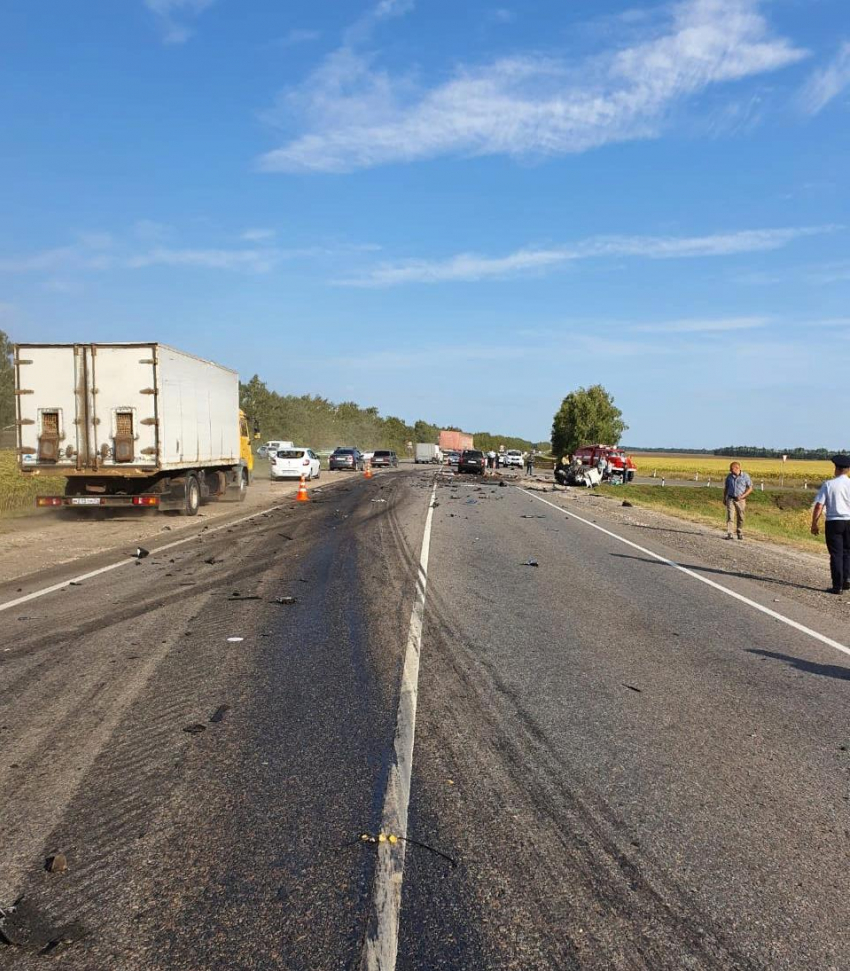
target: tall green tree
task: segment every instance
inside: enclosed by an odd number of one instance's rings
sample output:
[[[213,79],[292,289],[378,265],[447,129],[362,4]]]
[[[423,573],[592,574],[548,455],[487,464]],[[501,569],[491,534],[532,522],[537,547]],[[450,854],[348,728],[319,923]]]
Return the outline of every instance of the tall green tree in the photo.
[[[614,404],[613,397],[600,385],[594,385],[586,389],[581,387],[566,396],[553,420],[551,444],[553,452],[558,459],[583,445],[598,443],[617,445],[628,426],[622,421],[622,413]]]
[[[11,339],[2,331],[0,331],[0,430],[13,424],[15,420],[13,351]]]

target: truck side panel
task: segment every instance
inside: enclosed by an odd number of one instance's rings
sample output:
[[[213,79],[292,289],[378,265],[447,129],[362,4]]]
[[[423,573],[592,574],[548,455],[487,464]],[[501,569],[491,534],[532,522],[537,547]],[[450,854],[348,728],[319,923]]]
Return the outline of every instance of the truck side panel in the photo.
[[[238,378],[235,372],[160,344],[157,349],[157,395],[160,438],[160,468],[168,468],[238,465],[240,457]]]

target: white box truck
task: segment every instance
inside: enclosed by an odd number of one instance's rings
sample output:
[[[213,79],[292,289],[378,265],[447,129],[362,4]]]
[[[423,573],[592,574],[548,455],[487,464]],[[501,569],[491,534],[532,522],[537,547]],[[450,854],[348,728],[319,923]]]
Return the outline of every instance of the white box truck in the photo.
[[[243,500],[254,469],[247,420],[239,408],[239,380],[234,371],[158,343],[111,343],[107,344],[16,344],[14,349],[19,467],[24,474],[64,476],[64,494],[38,497],[38,506],[74,507],[129,506],[178,510],[195,516],[201,503],[227,495]]]
[[[422,464],[435,463],[439,464],[442,460],[442,454],[440,448],[434,444],[418,443],[415,446],[415,464]]]

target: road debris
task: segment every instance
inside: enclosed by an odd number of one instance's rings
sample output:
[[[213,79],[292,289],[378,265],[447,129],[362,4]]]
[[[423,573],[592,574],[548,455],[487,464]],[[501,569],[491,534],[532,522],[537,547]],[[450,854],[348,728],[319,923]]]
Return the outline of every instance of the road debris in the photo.
[[[642,689],[630,684],[624,683],[623,682],[623,686],[632,691],[638,693],[642,693]]]
[[[222,722],[227,711],[230,711],[230,705],[226,704],[222,704],[215,711],[210,718],[210,722],[216,724]]]
[[[208,565],[213,565],[219,562],[214,555],[204,559],[204,563]]]
[[[622,505],[624,507],[631,508],[633,507],[633,503],[632,503],[627,500],[623,500]]]
[[[279,596],[274,598],[270,603],[274,603],[280,605],[293,605],[298,602],[298,598],[291,596]]]
[[[384,498],[378,498],[370,500],[370,502],[375,503],[385,503],[388,501]]]
[[[194,723],[184,727],[183,731],[191,735],[197,735],[202,733],[206,730],[206,726],[201,723]]]
[[[142,559],[150,555],[150,551],[143,547],[139,546],[133,555],[136,559]]]
[[[532,515],[526,514],[522,514],[521,518],[526,519],[544,519],[547,517],[542,514]]]
[[[66,855],[60,852],[46,858],[45,863],[45,871],[52,873],[61,873],[66,871],[68,867]]]
[[[261,597],[257,595],[241,595],[237,592],[234,592],[230,597],[226,598],[228,602],[239,601],[256,601],[261,599]]]
[[[526,560],[521,565],[525,566],[534,567],[539,567],[539,562],[533,559]]]
[[[232,636],[227,638],[227,642],[232,643],[236,643],[243,642],[244,638],[240,636]]]

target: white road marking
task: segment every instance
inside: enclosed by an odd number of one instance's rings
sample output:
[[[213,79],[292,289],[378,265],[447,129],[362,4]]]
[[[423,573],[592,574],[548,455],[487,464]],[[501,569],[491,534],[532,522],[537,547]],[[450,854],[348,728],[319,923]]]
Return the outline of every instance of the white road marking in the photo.
[[[400,911],[408,817],[418,691],[418,678],[426,594],[431,532],[437,485],[436,481],[431,494],[425,525],[419,564],[415,598],[410,620],[396,724],[394,750],[395,757],[389,771],[382,814],[381,833],[399,837],[398,842],[379,842],[373,896],[373,911],[362,954],[361,967],[364,971],[393,971],[396,965]]]
[[[565,509],[523,488],[523,493],[542,502],[569,517],[579,521],[592,528],[679,571],[700,582],[705,584],[802,633],[847,655],[850,655],[850,648],[770,608],[766,607],[735,591],[680,564],[627,539],[595,523]]]
[[[80,583],[106,573],[127,566],[136,560],[130,553],[125,558],[119,561],[80,575],[69,578],[53,585],[0,604],[0,612],[8,610],[62,589],[73,583]],[[229,520],[216,527],[212,527],[201,533],[197,533],[172,542],[151,551],[151,557],[191,541],[250,520],[266,513],[275,511],[282,508],[284,504],[277,505],[259,510],[252,514],[235,520]]]

